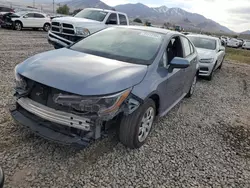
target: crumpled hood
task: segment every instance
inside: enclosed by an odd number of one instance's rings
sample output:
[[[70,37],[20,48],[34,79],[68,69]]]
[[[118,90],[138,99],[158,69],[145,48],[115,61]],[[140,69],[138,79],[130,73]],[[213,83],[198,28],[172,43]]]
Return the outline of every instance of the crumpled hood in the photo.
[[[215,50],[211,50],[199,48],[196,48],[198,53],[199,59],[206,59],[215,58],[216,57],[216,53]]]
[[[118,92],[131,87],[141,82],[147,71],[147,65],[138,65],[114,60],[92,55],[79,52],[64,48],[62,49],[46,52],[33,56],[17,66],[17,72],[23,76],[35,81],[54,88],[81,95],[104,95]]]
[[[99,24],[100,24],[102,23],[94,20],[92,20],[83,18],[69,17],[61,17],[59,18],[55,18],[51,21],[55,22],[66,23],[71,24],[75,26],[80,26],[82,27],[86,25]]]

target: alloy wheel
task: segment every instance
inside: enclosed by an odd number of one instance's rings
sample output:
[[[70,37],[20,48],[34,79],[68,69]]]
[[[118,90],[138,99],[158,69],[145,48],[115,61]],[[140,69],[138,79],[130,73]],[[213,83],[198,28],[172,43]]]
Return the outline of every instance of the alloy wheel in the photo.
[[[149,107],[144,114],[141,121],[139,129],[138,141],[141,142],[145,141],[150,132],[150,130],[151,130],[155,115],[155,111],[153,107]]]
[[[18,21],[15,25],[15,29],[19,31],[23,28],[22,27],[20,23]]]

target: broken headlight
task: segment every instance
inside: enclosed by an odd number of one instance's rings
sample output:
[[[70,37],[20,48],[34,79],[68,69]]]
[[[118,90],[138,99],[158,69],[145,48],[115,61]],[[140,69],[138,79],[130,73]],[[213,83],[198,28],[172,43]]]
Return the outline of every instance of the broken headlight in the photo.
[[[128,89],[126,90],[121,92],[113,95],[98,97],[87,97],[75,95],[55,94],[53,97],[54,102],[61,105],[70,107],[77,111],[84,112],[93,112],[98,114],[99,116],[112,114],[116,113],[119,109],[121,105],[126,99],[130,93],[132,89]]]
[[[20,89],[18,90],[22,89],[20,90],[25,90],[27,86],[27,84],[23,77],[17,72],[17,69],[18,65],[17,65],[14,70],[15,81],[16,85],[16,89]]]

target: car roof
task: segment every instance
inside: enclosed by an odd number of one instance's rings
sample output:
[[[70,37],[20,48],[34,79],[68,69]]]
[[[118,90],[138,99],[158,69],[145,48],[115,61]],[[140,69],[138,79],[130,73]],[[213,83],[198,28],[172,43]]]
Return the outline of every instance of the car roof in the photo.
[[[17,13],[17,14],[21,12],[22,13],[26,14],[31,13],[35,13],[39,14],[46,15],[45,13],[36,11],[20,11],[15,13]]]
[[[126,13],[121,12],[113,10],[104,9],[94,8],[85,8],[84,11],[86,9],[93,10],[106,11],[106,12],[117,13],[126,15]]]
[[[208,35],[196,34],[191,34],[186,36],[190,36],[199,37],[201,38],[212,39],[216,40],[220,38],[217,37],[209,36]]]
[[[121,28],[119,27],[125,28],[134,29],[147,31],[159,33],[164,34],[178,34],[184,36],[183,34],[178,32],[165,29],[155,27],[143,26],[115,26],[117,27]]]

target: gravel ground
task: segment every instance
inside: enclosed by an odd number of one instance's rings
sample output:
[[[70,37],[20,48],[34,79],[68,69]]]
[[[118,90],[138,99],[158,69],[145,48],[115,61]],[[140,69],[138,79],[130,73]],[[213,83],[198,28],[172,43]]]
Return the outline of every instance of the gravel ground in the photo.
[[[12,91],[14,66],[29,57],[40,52],[52,49],[47,43],[45,32],[24,31],[19,32],[0,29],[0,164],[6,172],[6,187],[238,187],[250,187],[250,66],[226,61],[222,70],[216,72],[214,81],[199,80],[195,95],[190,99],[186,99],[173,109],[168,115],[157,122],[147,144],[138,150],[131,150],[126,148],[118,142],[116,137],[112,135],[91,145],[88,149],[81,150],[52,143],[33,135],[29,130],[15,124],[11,119],[8,110],[9,104],[13,103]]]

